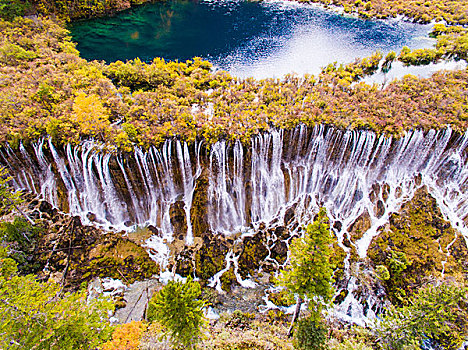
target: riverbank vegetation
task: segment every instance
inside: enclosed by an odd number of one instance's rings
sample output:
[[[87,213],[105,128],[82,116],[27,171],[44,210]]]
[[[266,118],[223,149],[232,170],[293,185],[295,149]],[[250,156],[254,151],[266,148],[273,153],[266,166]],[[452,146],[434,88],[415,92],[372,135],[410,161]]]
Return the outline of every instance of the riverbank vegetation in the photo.
[[[112,332],[112,328],[107,320],[109,311],[114,308],[108,300],[95,300],[88,303],[86,290],[76,293],[63,293],[60,285],[51,281],[47,282],[38,282],[33,275],[21,276],[16,275],[16,270],[14,261],[6,256],[5,248],[0,248],[0,311],[2,315],[0,322],[0,346],[4,349],[43,349],[70,350],[95,348],[107,340]]]
[[[76,0],[72,1],[66,0],[0,0],[0,12],[2,16],[8,19],[12,19],[16,16],[33,15],[37,14],[44,16],[56,16],[63,20],[67,21],[106,15],[112,14],[116,12],[128,9],[133,6],[142,4],[151,0]]]
[[[429,1],[411,0],[315,0],[300,0],[298,1],[309,2],[342,7],[345,13],[354,13],[365,18],[386,18],[400,16],[404,16],[417,22],[426,23],[433,21],[444,21],[450,24],[460,24],[464,25],[468,24],[468,3],[463,0],[433,0]]]
[[[318,3],[327,6],[337,6],[342,8],[345,13],[352,13],[364,18],[386,18],[400,16],[404,16],[417,22],[426,23],[433,21],[444,21],[449,24],[455,24],[468,25],[468,3],[463,0],[433,0],[429,1],[411,0],[404,1],[400,0],[291,0],[303,2]],[[0,12],[7,18],[32,14],[39,14],[45,16],[55,15],[66,21],[106,15],[128,9],[133,6],[141,4],[155,0],[78,0],[71,1],[62,0],[0,0]]]
[[[382,86],[364,84],[360,79],[381,69],[388,69],[396,58],[408,64],[422,64],[445,58],[466,59],[468,31],[460,27],[437,26],[434,35],[439,39],[434,50],[417,51],[403,50],[398,56],[390,54],[384,58],[380,52],[346,65],[330,64],[317,76],[303,76],[288,75],[281,79],[238,79],[222,71],[213,71],[210,63],[197,58],[184,62],[166,62],[158,57],[149,64],[136,59],[124,63],[119,61],[107,65],[98,61],[89,62],[81,58],[62,23],[46,18],[28,19],[19,17],[12,21],[0,20],[0,142],[17,147],[20,141],[27,143],[49,135],[56,144],[77,144],[83,139],[92,138],[126,151],[132,150],[135,145],[143,147],[160,144],[165,138],[176,136],[189,142],[202,137],[210,144],[220,139],[240,139],[248,144],[251,136],[271,128],[289,128],[301,123],[312,125],[316,123],[333,124],[342,128],[362,128],[397,136],[412,128],[440,128],[448,125],[463,133],[468,127],[468,103],[466,97],[468,70],[441,71],[428,78],[420,78],[410,75]]]

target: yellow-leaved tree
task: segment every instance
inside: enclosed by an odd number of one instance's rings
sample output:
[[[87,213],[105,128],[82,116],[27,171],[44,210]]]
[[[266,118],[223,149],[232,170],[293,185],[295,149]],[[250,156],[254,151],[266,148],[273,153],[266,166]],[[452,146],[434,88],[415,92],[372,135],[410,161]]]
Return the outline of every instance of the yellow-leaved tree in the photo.
[[[89,136],[93,137],[100,136],[105,136],[110,129],[109,112],[107,108],[103,106],[102,102],[99,96],[95,94],[86,95],[86,93],[81,91],[75,97],[72,109],[73,109],[71,116],[71,121],[78,124],[81,136]]]

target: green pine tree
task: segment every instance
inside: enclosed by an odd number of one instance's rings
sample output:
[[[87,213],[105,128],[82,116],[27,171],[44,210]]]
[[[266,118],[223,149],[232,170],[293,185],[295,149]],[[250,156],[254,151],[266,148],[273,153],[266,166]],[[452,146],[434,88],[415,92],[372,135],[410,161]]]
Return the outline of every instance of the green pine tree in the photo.
[[[309,298],[309,307],[313,315],[319,317],[322,307],[330,302],[333,295],[333,267],[329,260],[332,252],[331,243],[331,236],[328,217],[324,208],[321,208],[316,218],[313,223],[308,225],[303,236],[292,240],[290,247],[290,260],[285,269],[281,271],[277,280],[277,284],[284,287],[292,294],[297,296],[296,312],[295,312],[288,335],[292,335],[292,328],[299,315],[301,306],[305,297]]]
[[[191,349],[195,348],[201,335],[201,329],[205,321],[203,309],[206,305],[205,301],[200,299],[201,293],[201,289],[200,284],[189,277],[185,283],[178,281],[169,281],[167,285],[154,295],[149,304],[147,316],[149,321],[156,321],[165,327],[167,335],[173,343],[174,348]]]

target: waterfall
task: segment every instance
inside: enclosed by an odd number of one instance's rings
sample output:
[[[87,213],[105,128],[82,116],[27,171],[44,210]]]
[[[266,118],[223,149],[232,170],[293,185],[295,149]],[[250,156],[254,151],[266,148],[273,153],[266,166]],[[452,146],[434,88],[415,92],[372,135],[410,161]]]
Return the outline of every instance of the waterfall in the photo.
[[[208,199],[210,203],[209,221],[213,231],[227,234],[242,230],[247,224],[245,214],[245,196],[243,166],[243,148],[239,141],[234,144],[233,151],[233,160],[230,167],[228,156],[228,147],[225,141],[221,141],[212,146],[209,163],[209,180]]]
[[[38,184],[40,191],[40,193],[43,198],[51,203],[57,203],[57,191],[55,186],[55,179],[54,175],[52,171],[52,164],[47,162],[44,156],[43,149],[44,140],[41,140],[40,142],[34,145],[34,151],[39,167],[36,172],[38,175]],[[32,165],[32,160],[29,159],[29,155],[24,151],[24,147],[21,147],[22,155],[28,160],[26,164]],[[35,188],[36,187],[28,188],[34,192]]]
[[[311,128],[300,125],[292,130],[273,130],[253,137],[249,145],[222,140],[207,148],[200,142],[189,144],[176,139],[167,140],[160,148],[151,147],[147,150],[136,147],[133,153],[119,153],[93,141],[85,141],[76,146],[68,145],[58,148],[49,140],[43,139],[31,145],[20,145],[17,151],[6,145],[0,151],[0,163],[10,169],[14,188],[31,190],[59,208],[81,217],[83,221],[109,229],[131,230],[138,226],[151,226],[155,234],[145,242],[149,253],[165,270],[171,253],[168,244],[181,237],[186,245],[193,245],[195,236],[205,232],[194,232],[194,227],[203,227],[215,234],[235,237],[237,242],[261,227],[288,227],[291,234],[303,224],[310,222],[320,207],[326,206],[338,244],[349,254],[345,261],[345,273],[348,280],[348,295],[335,311],[342,319],[362,320],[363,306],[354,297],[352,288],[357,288],[355,278],[350,271],[349,256],[351,248],[344,244],[345,239],[354,247],[361,258],[365,257],[372,239],[388,221],[391,214],[413,197],[418,188],[425,186],[436,201],[444,217],[468,240],[468,133],[458,134],[449,129],[424,131],[420,130],[408,131],[399,139],[364,130],[341,130],[321,124]],[[251,285],[238,274],[237,253],[230,249],[224,267],[210,282],[219,289],[222,272],[233,267],[238,281],[243,285]],[[350,240],[351,227],[362,214],[368,218],[371,227],[357,239]],[[271,256],[272,241],[268,237],[270,246],[267,260],[278,264]],[[193,225],[194,219],[206,221],[206,225]],[[376,301],[368,299],[368,305],[375,305]],[[194,205],[204,205],[193,212]],[[289,244],[290,236],[281,243]],[[374,316],[371,309],[366,316]]]
[[[169,242],[172,238],[173,224],[170,217],[171,205],[182,200],[187,230],[186,241],[189,245],[193,240],[191,208],[197,181],[202,173],[208,173],[207,208],[208,221],[213,233],[228,234],[243,231],[260,222],[269,223],[282,218],[286,208],[295,205],[295,217],[302,222],[308,221],[319,206],[325,206],[332,220],[341,222],[341,229],[335,232],[341,240],[356,218],[365,212],[370,216],[371,227],[356,244],[360,256],[364,258],[368,246],[377,229],[387,221],[390,213],[398,210],[401,204],[412,197],[418,187],[425,185],[435,198],[445,217],[466,237],[468,233],[466,225],[468,209],[467,192],[468,170],[467,159],[468,134],[460,135],[449,129],[424,131],[420,130],[409,131],[400,139],[378,135],[371,131],[341,130],[321,125],[311,128],[301,125],[290,131],[276,130],[253,137],[250,148],[246,148],[238,141],[231,143],[222,140],[216,143],[201,157],[201,144],[189,145],[178,140],[167,140],[160,149],[152,147],[148,150],[136,148],[133,154],[121,154],[104,150],[103,146],[88,140],[77,146],[68,145],[58,151],[51,141],[41,140],[26,149],[22,144],[17,153],[7,146],[2,149],[0,161],[12,171],[14,186],[36,192],[57,207],[61,207],[61,201],[68,203],[66,210],[82,217],[85,222],[93,220],[104,227],[127,229],[135,225],[154,225]],[[59,193],[65,193],[66,198],[59,198]]]
[[[252,141],[252,169],[251,173],[252,193],[252,204],[251,208],[253,221],[271,221],[280,207],[286,203],[284,177],[282,170],[283,131],[273,131],[271,133],[255,137]]]

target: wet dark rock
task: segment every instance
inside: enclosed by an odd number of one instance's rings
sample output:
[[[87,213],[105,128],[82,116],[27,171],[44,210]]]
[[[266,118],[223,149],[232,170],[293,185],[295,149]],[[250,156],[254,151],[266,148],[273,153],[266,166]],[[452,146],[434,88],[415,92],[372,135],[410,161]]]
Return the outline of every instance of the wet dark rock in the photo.
[[[338,305],[342,303],[345,299],[349,292],[347,289],[341,289],[339,293],[336,296],[333,301],[333,304]]]
[[[52,216],[53,212],[52,208],[53,209],[52,205],[45,201],[41,201],[39,208],[39,211],[43,213],[46,213]]]
[[[287,209],[284,216],[284,224],[287,225],[291,223],[294,218],[295,214],[295,206]]]
[[[343,245],[347,247],[347,248],[351,248],[352,246],[352,245],[348,237],[348,234],[345,234],[343,238]]]
[[[418,186],[420,186],[422,182],[422,175],[423,174],[419,173],[414,177],[415,184]]]
[[[34,210],[33,212],[29,214],[29,217],[34,220],[40,219],[41,218],[41,214],[38,210]]]
[[[28,209],[30,210],[33,210],[39,203],[39,201],[35,199],[36,200],[32,200],[28,205]]]
[[[372,183],[372,188],[369,194],[369,197],[372,203],[375,203],[378,198],[380,191],[380,186],[378,183],[374,183],[373,185]]]
[[[289,193],[291,184],[291,180],[290,173],[284,169],[282,169],[283,171],[284,181],[284,185],[285,193]],[[285,219],[285,224],[287,224],[286,217]]]
[[[387,202],[389,196],[390,190],[390,186],[388,184],[384,184],[382,187],[382,200],[383,198],[384,202]]]
[[[162,237],[161,233],[159,229],[152,225],[148,225],[147,228],[151,233],[159,237]]]
[[[89,211],[86,215],[89,221],[90,220],[91,222],[95,222],[96,220],[96,214],[90,212]]]
[[[265,245],[266,241],[264,234],[257,234],[252,237],[246,237],[243,242],[243,248],[238,260],[239,268],[239,272],[242,277],[245,278],[249,275],[253,275],[258,269],[263,261],[268,255],[268,251]]]
[[[340,232],[342,228],[342,224],[340,220],[339,222],[338,220],[333,223],[333,228],[339,232]]]
[[[376,218],[380,218],[384,215],[385,211],[385,206],[382,200],[378,200],[376,205],[374,209],[375,215],[378,217]]]
[[[274,233],[276,236],[278,240],[284,240],[288,238],[289,236],[289,231],[286,227],[282,226],[279,226],[275,228]]]
[[[184,208],[184,201],[177,201],[171,205],[169,210],[170,220],[173,227],[175,237],[182,235],[182,239],[186,236],[187,230],[187,223],[186,216]]]
[[[282,241],[277,241],[274,245],[271,250],[271,257],[276,260],[280,264],[284,264],[284,261],[285,263],[287,257],[288,247],[286,243]]]

